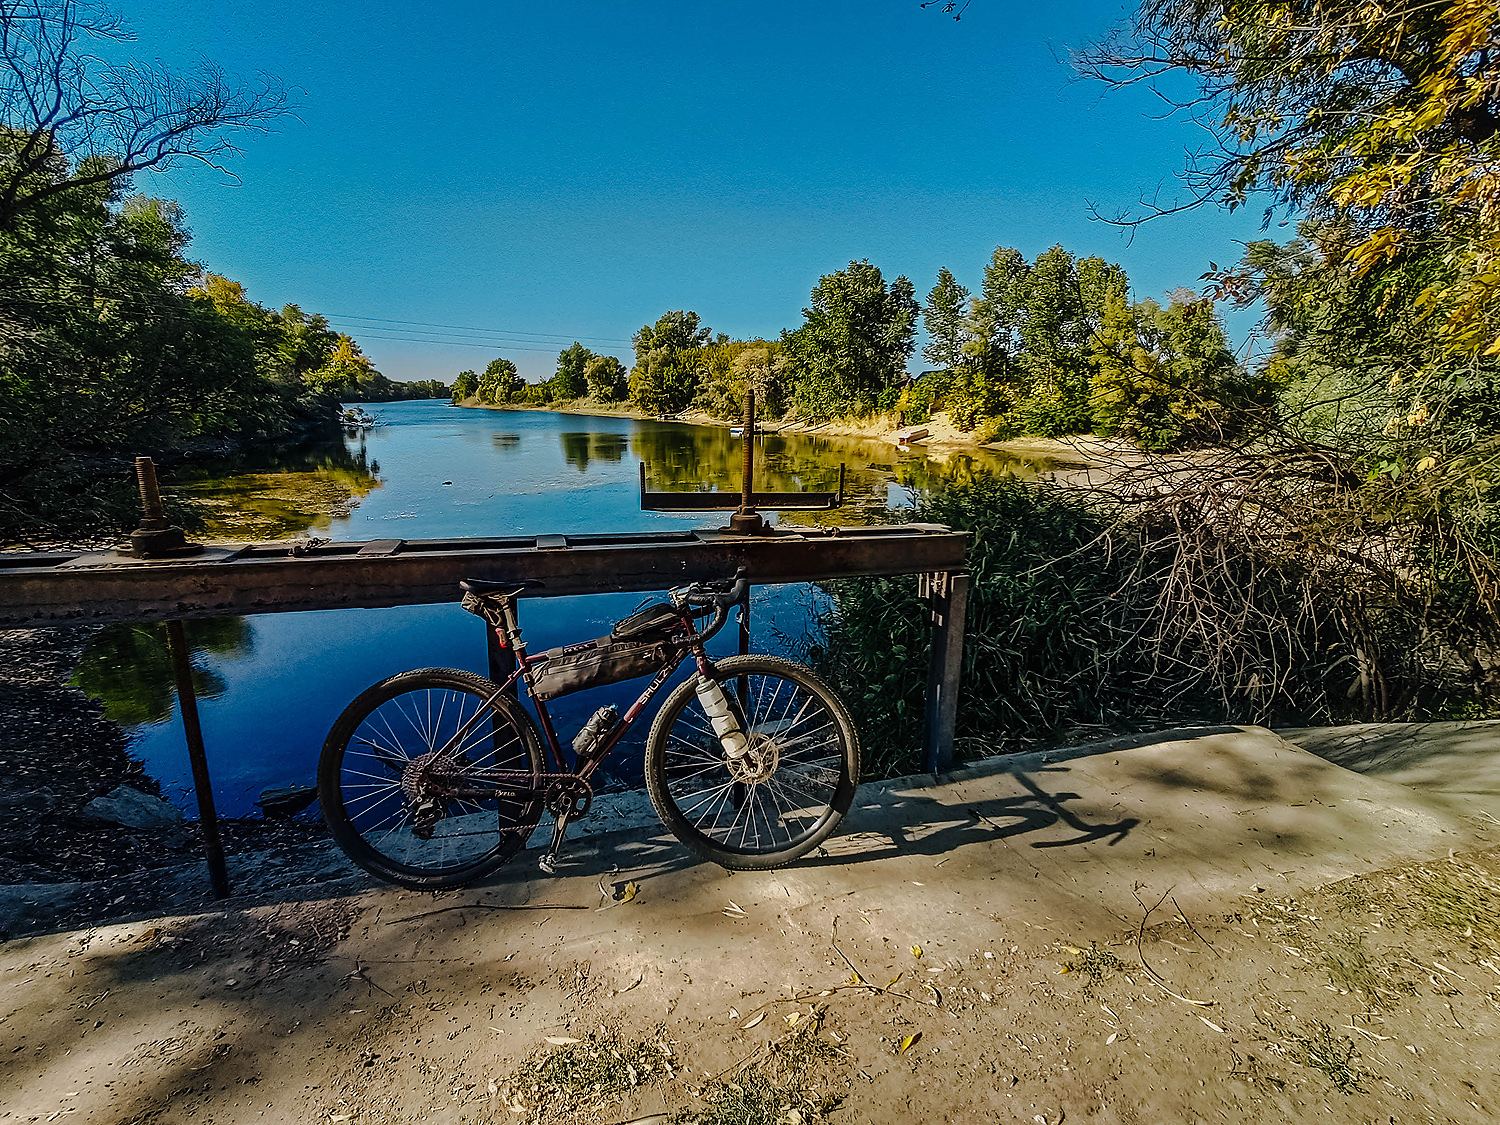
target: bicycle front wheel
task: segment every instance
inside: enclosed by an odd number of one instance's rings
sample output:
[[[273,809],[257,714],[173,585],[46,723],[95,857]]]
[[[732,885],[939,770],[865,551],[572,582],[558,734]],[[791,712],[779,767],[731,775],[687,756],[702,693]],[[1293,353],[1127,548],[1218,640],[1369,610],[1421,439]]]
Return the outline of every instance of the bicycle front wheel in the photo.
[[[437,889],[462,885],[501,866],[521,848],[541,818],[542,800],[507,792],[507,786],[535,788],[544,772],[539,736],[528,714],[506,694],[495,698],[488,714],[480,714],[498,690],[494,682],[464,670],[422,669],[395,675],[363,692],[337,719],[324,744],[318,770],[318,790],[322,811],[335,840],[354,862],[376,876],[414,889]]]
[[[696,676],[674,690],[655,719],[648,741],[645,772],[648,791],[659,816],[671,831],[701,856],[731,870],[768,870],[792,862],[817,846],[834,830],[851,805],[859,773],[859,745],[854,727],[839,696],[808,668],[780,658],[752,655],[726,658],[715,665],[715,678],[736,710],[750,746],[743,759],[729,761],[696,694]]]

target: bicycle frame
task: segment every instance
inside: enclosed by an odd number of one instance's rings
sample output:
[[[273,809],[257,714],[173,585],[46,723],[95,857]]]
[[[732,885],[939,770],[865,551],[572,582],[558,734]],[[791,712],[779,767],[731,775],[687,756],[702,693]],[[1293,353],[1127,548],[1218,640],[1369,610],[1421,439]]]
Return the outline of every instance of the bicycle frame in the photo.
[[[495,715],[495,702],[523,682],[536,709],[547,758],[547,771],[532,782],[533,775],[514,771],[473,771],[462,777],[471,783],[476,777],[494,781],[504,789],[484,790],[459,786],[445,789],[446,797],[479,800],[498,797],[546,798],[548,784],[560,777],[574,777],[585,781],[598,769],[639,718],[654,697],[689,656],[695,658],[700,674],[709,675],[713,668],[703,645],[721,627],[728,614],[720,614],[707,630],[696,631],[690,610],[681,610],[681,620],[686,633],[674,656],[661,668],[621,718],[586,754],[579,755],[572,768],[568,767],[545,700],[534,694],[531,670],[547,660],[546,654],[529,656],[516,617],[514,599],[504,597],[499,603],[500,622],[487,619],[501,646],[514,654],[516,667],[496,691],[438,752],[439,759],[455,746],[462,745],[473,728],[488,715]],[[428,776],[439,782],[451,780],[439,770]]]

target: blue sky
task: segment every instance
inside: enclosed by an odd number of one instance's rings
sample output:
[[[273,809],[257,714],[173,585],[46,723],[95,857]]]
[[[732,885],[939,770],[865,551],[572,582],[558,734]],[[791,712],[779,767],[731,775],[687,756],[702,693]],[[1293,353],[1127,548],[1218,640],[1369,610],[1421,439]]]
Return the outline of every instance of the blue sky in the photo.
[[[1089,0],[1032,3],[974,0],[960,23],[906,0],[794,3],[430,3],[422,5],[139,0],[128,9],[139,54],[182,66],[205,56],[240,74],[273,73],[294,89],[298,110],[267,134],[243,137],[234,180],[193,165],[140,178],[139,189],[179,200],[187,210],[195,258],[245,284],[252,298],[274,307],[293,300],[352,333],[390,377],[444,379],[505,354],[531,379],[551,373],[557,350],[575,338],[628,359],[630,334],[668,308],[694,308],[714,331],[769,337],[796,325],[816,278],[861,257],[927,291],[944,264],[976,291],[984,263],[1001,243],[1033,256],[1055,243],[1123,263],[1140,298],[1194,283],[1210,261],[1237,261],[1243,240],[1260,236],[1258,214],[1205,210],[1148,224],[1133,240],[1089,217],[1090,202],[1112,214],[1171,181],[1195,135],[1188,123],[1153,119],[1163,106],[1143,90],[1114,95],[1072,77],[1064,56],[1127,15],[1125,4]],[[1242,338],[1250,320],[1242,314],[1231,325]]]

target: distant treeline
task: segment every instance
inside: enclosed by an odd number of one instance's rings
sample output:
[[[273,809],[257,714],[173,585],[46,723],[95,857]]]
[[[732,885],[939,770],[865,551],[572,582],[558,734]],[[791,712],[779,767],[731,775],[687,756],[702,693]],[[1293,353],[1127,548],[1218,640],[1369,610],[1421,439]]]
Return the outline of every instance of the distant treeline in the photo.
[[[369,378],[358,381],[345,395],[346,400],[365,402],[386,402],[425,399],[450,399],[451,387],[439,380],[430,379],[407,382],[392,381],[375,370]]]
[[[436,382],[403,386],[378,373],[354,340],[331,329],[326,319],[290,303],[277,312],[250,301],[240,284],[204,270],[185,256],[190,237],[178,204],[125,193],[127,181],[118,177],[106,184],[66,187],[24,211],[8,229],[0,227],[0,496],[0,543],[115,531],[133,525],[139,513],[128,469],[128,454],[149,453],[169,461],[191,451],[221,452],[323,432],[337,434],[337,403],[344,398],[446,397],[448,389]],[[0,129],[0,162],[21,137]],[[71,170],[60,160],[49,173],[61,184]]]
[[[461,372],[452,387],[455,401],[536,405],[587,398],[606,404],[626,400],[641,410],[664,416],[695,408],[725,419],[741,414],[746,387],[756,387],[761,414],[819,421],[840,416],[895,415],[901,423],[925,422],[934,411],[947,410],[953,424],[990,438],[1025,433],[1053,436],[1083,432],[1126,436],[1152,449],[1221,439],[1231,419],[1269,394],[1265,381],[1251,377],[1235,362],[1212,302],[1185,288],[1171,295],[1165,306],[1150,300],[1131,302],[1125,270],[1096,257],[1079,258],[1057,245],[1029,263],[1018,251],[999,247],[984,269],[979,296],[972,296],[945,267],[922,307],[905,276],[887,284],[879,269],[863,260],[819,279],[800,327],[772,340],[734,340],[711,332],[693,311],[670,311],[634,335],[635,364],[629,371],[613,356],[597,356],[579,342],[561,352],[552,378],[526,384],[511,361],[497,358],[482,372]],[[920,316],[930,337],[922,356],[934,366],[914,376],[908,373]]]

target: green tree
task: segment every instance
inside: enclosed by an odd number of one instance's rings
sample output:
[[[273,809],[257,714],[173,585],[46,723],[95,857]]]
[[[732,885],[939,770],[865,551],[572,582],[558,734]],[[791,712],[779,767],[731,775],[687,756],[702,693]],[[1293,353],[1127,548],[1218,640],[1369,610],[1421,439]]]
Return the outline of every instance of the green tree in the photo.
[[[755,341],[730,341],[721,337],[719,341],[702,350],[699,380],[695,403],[698,408],[715,417],[727,420],[743,419],[746,390],[754,388],[757,398],[757,418],[779,418],[786,407],[785,362],[779,342]]]
[[[477,384],[476,394],[479,401],[485,403],[503,404],[511,402],[527,386],[519,375],[516,365],[508,359],[497,358],[487,365]]]
[[[362,389],[370,385],[375,378],[384,379],[350,336],[339,334],[334,348],[319,368],[306,374],[305,381],[309,387],[335,397],[360,397]]]
[[[459,373],[452,386],[452,402],[463,402],[476,394],[478,388],[479,380],[477,373],[471,370],[466,370]]]
[[[606,355],[592,355],[585,366],[585,381],[588,395],[597,401],[605,403],[615,402],[625,398],[628,393],[628,378],[624,366],[617,357]]]
[[[867,413],[875,409],[882,393],[902,379],[913,348],[919,309],[910,280],[898,276],[888,287],[879,269],[866,261],[851,262],[847,268],[822,277],[812,292],[812,304],[804,310],[804,325],[783,337],[794,384],[794,399],[801,415],[810,419],[824,419],[840,414]]]
[[[582,397],[587,391],[586,367],[594,354],[580,343],[576,342],[559,354],[555,374],[550,382],[554,399],[565,400]]]
[[[1040,255],[1027,272],[1020,296],[1021,316],[1018,333],[1022,350],[1018,358],[1021,398],[1016,412],[1026,431],[1051,437],[1088,430],[1091,421],[1090,392],[1092,371],[1091,340],[1101,324],[1108,293],[1127,284],[1122,270],[1097,258],[1076,259],[1059,244]]]
[[[971,354],[968,350],[968,324],[966,316],[969,291],[958,283],[950,270],[944,266],[939,272],[936,284],[930,292],[923,313],[925,326],[929,339],[923,350],[924,357],[937,368],[951,372],[957,370],[967,362]]]
[[[700,359],[698,354],[712,339],[711,329],[702,325],[697,312],[674,310],[663,314],[654,325],[643,326],[632,339],[637,360],[627,384],[630,401],[640,409],[659,415],[678,414],[692,402],[699,383]]]
[[[1122,287],[1108,292],[1102,325],[1093,338],[1095,368],[1091,390],[1094,431],[1102,436],[1124,435],[1146,449],[1169,449],[1184,445],[1222,442],[1241,426],[1256,394],[1237,366],[1213,304],[1190,290],[1176,292],[1165,310],[1152,300],[1130,305]]]

